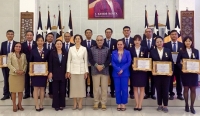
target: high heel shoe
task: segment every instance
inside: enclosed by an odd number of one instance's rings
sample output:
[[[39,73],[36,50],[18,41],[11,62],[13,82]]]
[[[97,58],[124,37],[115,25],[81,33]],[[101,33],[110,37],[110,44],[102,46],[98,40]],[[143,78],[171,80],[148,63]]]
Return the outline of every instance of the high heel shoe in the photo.
[[[13,108],[13,112],[17,112],[18,108]]]
[[[134,111],[137,111],[138,109],[139,108],[134,108]]]
[[[142,110],[142,106],[141,108],[138,108],[138,111],[141,111]]]
[[[40,107],[40,111],[44,110],[43,105],[41,109]]]
[[[78,107],[78,103],[76,106],[72,108],[72,110],[76,110]]]
[[[189,112],[189,106],[185,106],[185,111],[188,112]]]
[[[38,112],[42,111],[39,109],[41,108],[37,109],[35,105],[35,110]]]
[[[195,114],[196,112],[194,109],[194,107],[190,107],[190,109],[191,113]]]
[[[19,105],[16,106],[18,106],[18,110],[23,111],[24,111],[24,108],[21,106],[20,108]]]

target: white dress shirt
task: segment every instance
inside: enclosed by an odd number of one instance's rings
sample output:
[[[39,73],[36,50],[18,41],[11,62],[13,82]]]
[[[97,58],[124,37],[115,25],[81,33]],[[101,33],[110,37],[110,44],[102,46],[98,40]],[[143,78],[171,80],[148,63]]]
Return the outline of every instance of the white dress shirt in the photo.
[[[89,39],[91,40],[86,39],[87,47],[88,45],[88,41],[90,41],[90,48],[92,46],[91,43],[92,43],[92,39]]]
[[[163,47],[162,50],[160,50],[157,48],[158,53],[160,58],[160,60],[162,60],[163,52]]]
[[[178,46],[178,42],[177,41],[175,42],[171,41],[172,47],[172,51],[174,47],[174,42],[176,46],[176,53],[178,50],[177,51]]]
[[[66,50],[66,46],[68,43],[68,50],[70,47],[70,42],[66,43],[68,42],[65,42],[65,46],[64,46]]]
[[[139,57],[140,50],[140,46],[137,50],[136,46],[135,49],[137,57]]]
[[[152,45],[152,38],[148,39],[146,37],[147,47],[148,45],[148,40],[150,40],[150,49]]]
[[[11,41],[7,41],[7,48],[9,45],[10,42],[10,52],[12,52],[13,40]]]
[[[46,42],[46,47],[48,50],[48,45],[50,44],[50,50],[52,47],[52,43],[51,43]]]
[[[130,35],[128,38],[124,37],[125,41],[126,44],[126,39],[128,39],[128,45],[130,40]]]
[[[31,41],[30,42],[31,50],[32,48],[33,40]],[[27,45],[29,46],[29,41],[27,41]]]
[[[110,47],[111,43],[111,37],[110,39],[106,38],[106,41],[107,45],[109,40],[109,44],[108,47]]]
[[[186,48],[186,50],[188,54],[189,58],[191,58],[192,53],[192,49],[190,48],[191,49]]]

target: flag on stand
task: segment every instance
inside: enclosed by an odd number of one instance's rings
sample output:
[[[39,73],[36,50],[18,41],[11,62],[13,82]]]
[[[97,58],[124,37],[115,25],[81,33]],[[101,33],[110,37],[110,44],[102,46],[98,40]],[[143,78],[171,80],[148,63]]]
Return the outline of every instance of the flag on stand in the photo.
[[[159,36],[158,22],[158,16],[157,11],[156,9],[155,14],[154,27],[153,39],[154,38],[157,36]]]
[[[57,34],[56,38],[62,40],[63,40],[62,37],[62,29],[61,18],[60,9],[59,12],[58,21],[57,30]]]
[[[148,22],[147,14],[147,10],[145,10],[145,29],[147,29],[149,27]],[[143,35],[143,39],[146,39],[146,35],[144,33]]]
[[[181,34],[180,25],[178,12],[176,9],[175,22],[175,29],[178,33],[178,38],[179,36],[178,41],[181,42],[182,42]]]
[[[171,41],[171,39],[169,35],[170,35],[170,27],[169,14],[169,10],[167,10],[167,16],[166,21],[165,32],[164,43],[166,43],[170,41]]]
[[[39,17],[38,22],[37,35],[39,35],[43,36],[42,21],[41,20],[41,12],[39,10]]]
[[[50,12],[48,10],[48,14],[47,25],[47,30],[46,34],[53,32],[51,30],[51,25],[50,16]]]
[[[70,42],[74,43],[73,36],[73,30],[72,19],[71,10],[71,6],[69,6],[70,10],[69,17],[68,28],[69,28],[68,32],[70,33],[71,37]]]

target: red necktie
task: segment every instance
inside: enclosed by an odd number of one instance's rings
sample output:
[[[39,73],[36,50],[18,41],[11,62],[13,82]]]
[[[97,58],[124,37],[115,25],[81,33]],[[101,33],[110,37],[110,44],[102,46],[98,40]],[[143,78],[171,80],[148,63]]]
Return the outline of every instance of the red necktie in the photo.
[[[31,49],[31,44],[30,46],[31,43],[29,41],[28,48],[30,51]]]

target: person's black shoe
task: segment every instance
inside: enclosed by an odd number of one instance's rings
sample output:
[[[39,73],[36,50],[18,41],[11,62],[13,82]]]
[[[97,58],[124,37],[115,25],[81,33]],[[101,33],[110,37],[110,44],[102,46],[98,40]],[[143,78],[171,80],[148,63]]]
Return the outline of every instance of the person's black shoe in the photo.
[[[150,97],[154,100],[156,100],[156,99],[155,95],[153,95]]]
[[[185,111],[188,112],[189,112],[189,106],[185,106]]]
[[[38,112],[42,111],[39,109],[41,108],[37,109],[35,105],[35,110]]]
[[[138,109],[139,108],[134,108],[134,111],[137,111]]]
[[[23,99],[31,98],[30,97],[30,95],[24,95]]]
[[[138,111],[142,111],[142,108],[138,108]]]
[[[92,94],[89,95],[91,96],[89,97],[94,98],[94,95]]]
[[[183,100],[185,99],[181,96],[177,96],[177,99],[182,100]]]
[[[174,100],[174,96],[170,95],[169,100]]]
[[[110,95],[112,96],[110,97],[115,98],[115,95],[113,94]]]
[[[2,100],[5,100],[11,98],[8,96],[2,96],[4,97],[0,99]]]
[[[148,99],[149,97],[149,95],[145,95],[144,98],[144,99]]]
[[[194,107],[190,107],[190,109],[191,113],[195,114],[196,112],[194,109]]]
[[[130,98],[133,99],[134,99],[134,95],[130,95]]]
[[[61,109],[59,108],[55,108],[55,111],[59,111]]]

